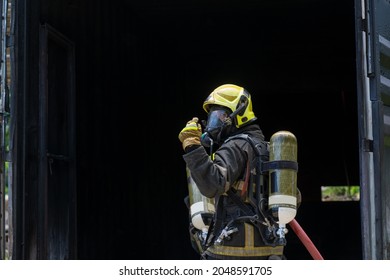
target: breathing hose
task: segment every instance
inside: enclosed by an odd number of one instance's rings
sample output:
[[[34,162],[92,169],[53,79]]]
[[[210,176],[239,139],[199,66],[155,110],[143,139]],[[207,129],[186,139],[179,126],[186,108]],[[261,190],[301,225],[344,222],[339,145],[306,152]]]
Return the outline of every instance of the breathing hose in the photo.
[[[294,218],[289,224],[295,233],[306,248],[314,260],[324,260],[322,256],[313,243],[299,224]]]

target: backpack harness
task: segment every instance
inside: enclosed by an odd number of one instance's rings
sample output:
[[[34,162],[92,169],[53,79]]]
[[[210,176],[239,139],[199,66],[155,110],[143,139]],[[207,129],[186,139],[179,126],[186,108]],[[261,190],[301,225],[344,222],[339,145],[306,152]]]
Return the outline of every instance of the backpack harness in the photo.
[[[251,163],[248,161],[244,186],[247,190],[249,203],[245,203],[239,195],[231,188],[226,193],[229,198],[239,207],[244,215],[230,220],[222,230],[223,224],[224,210],[223,203],[224,195],[219,196],[216,206],[216,211],[214,215],[207,235],[202,244],[204,251],[213,244],[221,244],[224,239],[231,239],[230,235],[239,230],[232,225],[237,222],[247,222],[252,224],[258,230],[263,241],[266,246],[274,246],[285,245],[285,239],[280,239],[276,233],[278,229],[278,225],[272,216],[266,213],[268,202],[268,171],[271,169],[283,169],[288,168],[297,170],[298,167],[296,162],[286,161],[269,161],[269,142],[263,140],[259,141],[252,139],[248,134],[239,134],[228,138],[225,142],[235,139],[242,139],[249,142],[254,152],[254,155]]]

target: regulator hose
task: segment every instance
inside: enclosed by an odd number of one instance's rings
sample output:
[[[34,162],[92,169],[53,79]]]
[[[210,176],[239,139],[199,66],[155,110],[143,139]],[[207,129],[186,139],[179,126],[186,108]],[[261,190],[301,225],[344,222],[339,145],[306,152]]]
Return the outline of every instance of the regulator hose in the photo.
[[[299,224],[296,220],[297,219],[293,219],[289,224],[295,233],[306,248],[314,260],[324,260],[322,256],[313,243]]]

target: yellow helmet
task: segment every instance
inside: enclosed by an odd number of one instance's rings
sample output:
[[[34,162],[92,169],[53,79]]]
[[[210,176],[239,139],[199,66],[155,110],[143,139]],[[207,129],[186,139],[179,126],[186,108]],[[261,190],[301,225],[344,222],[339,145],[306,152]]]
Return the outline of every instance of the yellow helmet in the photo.
[[[236,127],[238,128],[257,119],[252,109],[252,103],[250,94],[242,87],[232,84],[225,84],[216,88],[206,99],[203,104],[203,109],[209,114],[211,106],[221,106],[226,107],[230,109],[232,113],[230,116],[233,120]]]

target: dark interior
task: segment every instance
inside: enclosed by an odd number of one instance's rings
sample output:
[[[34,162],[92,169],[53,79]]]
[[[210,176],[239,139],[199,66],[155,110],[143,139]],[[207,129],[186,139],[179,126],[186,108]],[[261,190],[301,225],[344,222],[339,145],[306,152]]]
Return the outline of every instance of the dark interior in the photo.
[[[359,185],[358,131],[356,86],[354,20],[354,1],[257,1],[249,0],[227,1],[203,1],[57,0],[31,1],[27,6],[33,16],[25,20],[28,31],[37,30],[39,24],[48,24],[74,42],[75,58],[75,105],[77,170],[76,229],[77,253],[72,257],[80,259],[198,259],[189,242],[188,227],[188,213],[183,200],[187,193],[186,173],[178,133],[189,119],[195,116],[205,120],[206,114],[202,108],[203,101],[214,88],[225,83],[234,83],[245,87],[252,95],[254,112],[267,139],[278,130],[290,130],[298,139],[298,185],[304,199],[295,217],[325,259],[362,259],[359,202],[321,202],[321,186]],[[309,253],[291,229],[287,236],[286,255],[288,259],[312,259]],[[32,53],[39,47],[32,42],[38,39],[33,31],[30,35]],[[49,208],[57,207],[49,202]]]

